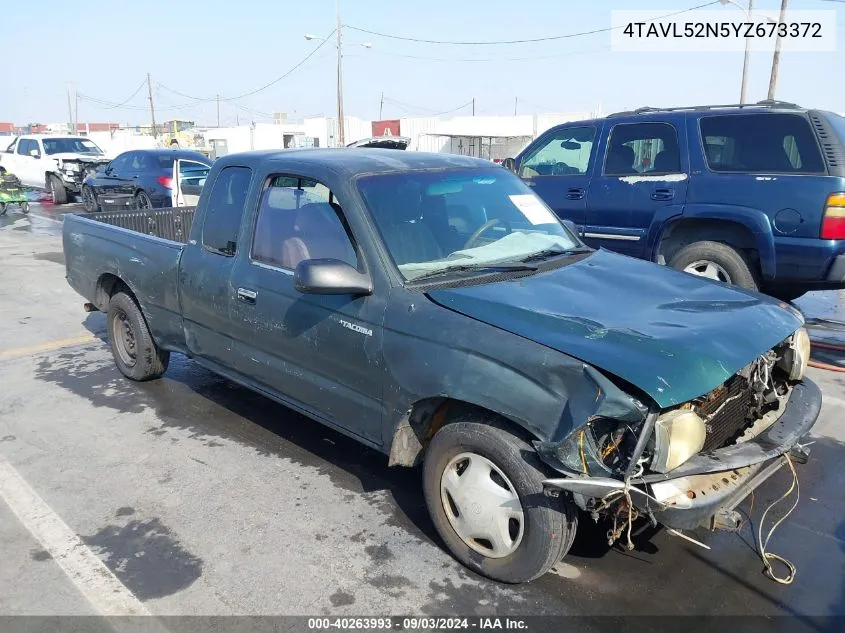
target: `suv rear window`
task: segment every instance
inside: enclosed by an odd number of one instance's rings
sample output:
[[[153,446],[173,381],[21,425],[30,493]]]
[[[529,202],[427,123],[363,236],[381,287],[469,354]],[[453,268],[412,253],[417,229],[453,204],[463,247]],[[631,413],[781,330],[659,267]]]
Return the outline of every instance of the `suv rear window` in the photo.
[[[823,159],[814,134],[808,121],[800,115],[773,113],[704,117],[700,119],[700,130],[708,167],[716,172],[819,174],[825,171]]]

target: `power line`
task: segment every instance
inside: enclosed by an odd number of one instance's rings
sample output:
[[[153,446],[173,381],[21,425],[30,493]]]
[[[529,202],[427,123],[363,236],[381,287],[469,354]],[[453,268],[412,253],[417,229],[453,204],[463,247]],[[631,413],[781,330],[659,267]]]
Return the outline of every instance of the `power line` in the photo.
[[[317,46],[307,55],[283,74],[262,86],[258,88],[236,96],[230,97],[219,97],[220,101],[224,101],[229,102],[245,98],[261,92],[283,80],[299,68],[321,49],[330,39],[337,29],[335,29]],[[218,97],[216,96],[208,98],[189,95],[173,89],[159,83],[158,86],[177,95],[197,101],[216,101]]]
[[[404,41],[419,43],[447,45],[502,45],[532,43],[560,40],[606,32],[622,28],[623,25],[561,35],[536,38],[513,40],[487,41],[471,41],[437,40],[401,36],[364,29],[346,24],[344,27],[353,30],[371,35]],[[697,6],[656,17],[645,21],[650,22],[693,11],[721,3],[715,0]]]
[[[374,49],[370,52],[393,57],[424,60],[450,62],[496,62],[519,61],[531,61],[575,56],[610,51],[610,46],[600,48],[578,51],[537,56],[516,57],[506,58],[463,58],[410,55],[395,53]]]
[[[387,96],[384,96],[384,101],[395,106],[407,113],[414,114],[413,110],[421,111],[430,115],[431,116],[437,116],[452,113],[468,107],[472,105],[473,101],[471,100],[457,107],[442,111],[436,111],[431,109],[404,103],[405,102],[398,101]]]

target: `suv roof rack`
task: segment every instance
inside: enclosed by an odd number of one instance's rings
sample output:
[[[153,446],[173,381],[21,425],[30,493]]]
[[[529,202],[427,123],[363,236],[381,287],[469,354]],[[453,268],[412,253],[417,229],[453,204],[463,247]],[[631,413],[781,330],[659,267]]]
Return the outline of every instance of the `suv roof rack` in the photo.
[[[801,106],[790,102],[775,100],[763,100],[755,103],[735,104],[706,105],[692,106],[666,107],[662,108],[646,106],[631,110],[618,112],[607,115],[609,118],[659,112],[689,111],[693,111],[734,108],[763,107],[790,109],[805,109]]]

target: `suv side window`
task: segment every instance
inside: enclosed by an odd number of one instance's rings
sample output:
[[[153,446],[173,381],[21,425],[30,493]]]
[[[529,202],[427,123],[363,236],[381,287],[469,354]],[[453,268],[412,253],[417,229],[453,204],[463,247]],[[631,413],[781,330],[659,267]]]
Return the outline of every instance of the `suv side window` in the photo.
[[[221,170],[212,186],[211,191],[206,203],[207,208],[202,231],[202,246],[211,251],[225,256],[234,256],[237,249],[237,240],[242,220],[246,198],[253,172],[249,167],[231,166]]]
[[[358,259],[353,242],[343,220],[343,211],[328,188],[316,181],[294,176],[275,176],[263,191],[256,223],[252,251],[252,260],[288,270],[294,270],[302,260],[328,258],[340,260],[358,269]]]
[[[680,173],[681,169],[677,130],[672,124],[651,122],[647,123],[623,123],[615,125],[611,131],[608,143],[603,174],[613,176],[626,176],[638,174],[656,175]]]
[[[125,153],[118,156],[110,162],[109,166],[111,170],[111,175],[119,175],[126,172],[126,168],[130,153]]]
[[[6,148],[5,153],[14,153],[16,146],[16,144],[18,139],[17,138],[12,141],[10,145]]]
[[[824,163],[814,134],[808,121],[800,115],[777,113],[711,116],[701,118],[699,124],[706,162],[710,170],[718,172],[819,174],[825,171]]]
[[[553,175],[583,175],[587,171],[596,133],[596,128],[592,126],[562,128],[552,134],[544,143],[521,161],[519,176],[525,178]]]

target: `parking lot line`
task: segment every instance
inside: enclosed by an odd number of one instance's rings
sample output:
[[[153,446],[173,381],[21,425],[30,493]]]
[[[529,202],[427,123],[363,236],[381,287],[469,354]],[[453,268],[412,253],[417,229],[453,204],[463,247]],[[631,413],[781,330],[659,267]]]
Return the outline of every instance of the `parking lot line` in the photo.
[[[151,615],[148,610],[108,568],[40,497],[5,459],[0,456],[0,495],[23,525],[52,557],[83,595],[100,614],[110,616]]]
[[[63,348],[82,344],[98,340],[94,334],[87,334],[81,336],[50,341],[41,344],[5,350],[0,351],[0,361],[20,358],[48,351],[52,351]]]

